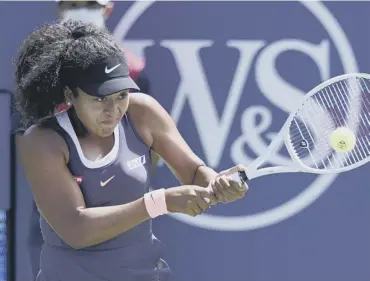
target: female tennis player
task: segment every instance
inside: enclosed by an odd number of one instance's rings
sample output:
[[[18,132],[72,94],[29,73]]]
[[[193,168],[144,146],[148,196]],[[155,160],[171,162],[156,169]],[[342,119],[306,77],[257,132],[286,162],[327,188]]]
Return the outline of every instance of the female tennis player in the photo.
[[[99,27],[106,28],[106,22],[114,11],[115,3],[108,0],[86,1],[56,0],[56,12],[60,19],[64,20],[71,19],[93,24]],[[32,207],[32,211],[30,214],[29,232],[27,242],[27,249],[29,254],[31,269],[34,280],[35,280],[40,268],[40,254],[43,241],[39,223],[40,214],[39,213],[35,203],[33,202]],[[145,60],[134,55],[129,49],[125,48],[124,50],[129,66],[130,75],[142,92],[150,95],[150,81],[145,69]],[[159,158],[157,154],[152,151],[151,160],[153,167],[153,171],[158,162]],[[62,104],[57,110],[66,108],[66,104]],[[125,11],[119,11],[122,13]]]
[[[194,216],[206,211],[210,205],[219,202],[231,202],[244,196],[248,187],[230,179],[228,175],[244,168],[240,165],[218,174],[207,166],[193,153],[179,133],[173,121],[164,109],[150,96],[133,91],[140,91],[134,81],[130,78],[127,63],[122,51],[108,32],[75,20],[43,26],[30,34],[21,47],[16,63],[16,106],[26,124],[32,124],[17,140],[20,157],[38,207],[42,215],[40,221],[44,242],[37,281],[133,281],[172,280],[171,271],[162,257],[163,249],[161,242],[152,234],[151,219],[173,212]],[[149,191],[150,150],[159,154],[171,167],[180,182],[180,186]],[[71,107],[66,111],[55,115],[55,110],[61,103],[69,103]]]

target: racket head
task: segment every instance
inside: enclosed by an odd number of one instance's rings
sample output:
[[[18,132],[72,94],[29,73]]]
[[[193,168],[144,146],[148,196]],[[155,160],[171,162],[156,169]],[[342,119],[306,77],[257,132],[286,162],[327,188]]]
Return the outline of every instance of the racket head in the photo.
[[[363,73],[351,73],[334,77],[320,84],[307,93],[301,101],[296,110],[291,113],[283,127],[284,142],[289,154],[294,162],[294,166],[299,167],[300,171],[320,174],[331,173],[339,173],[351,170],[367,163],[370,159],[370,75]],[[332,133],[339,128],[346,128],[354,134],[356,140],[353,149],[347,152],[343,151],[337,151],[331,146]]]
[[[370,75],[365,73],[351,73],[334,77],[318,85],[306,94],[294,111],[292,111],[278,134],[269,145],[266,152],[255,160],[247,167],[247,172],[238,172],[238,177],[241,182],[246,182],[251,179],[269,174],[295,172],[303,172],[319,174],[329,174],[345,172],[361,166],[370,161],[370,146],[369,141],[357,141],[359,136],[363,138],[370,135]],[[348,127],[356,136],[356,144],[352,153],[336,152],[330,145],[329,134],[339,127]],[[283,141],[292,161],[291,165],[273,167],[259,168],[263,163],[267,162],[270,155],[277,152],[277,148]],[[315,151],[313,146],[318,144],[317,138],[320,142],[320,147]],[[302,134],[298,134],[298,140],[295,134],[300,127]],[[312,111],[307,112],[307,103]],[[302,141],[306,141],[306,146],[302,145]],[[357,135],[359,126],[361,134]],[[317,99],[313,104],[309,102]],[[349,101],[356,101],[351,104]],[[321,91],[321,97],[318,96]]]

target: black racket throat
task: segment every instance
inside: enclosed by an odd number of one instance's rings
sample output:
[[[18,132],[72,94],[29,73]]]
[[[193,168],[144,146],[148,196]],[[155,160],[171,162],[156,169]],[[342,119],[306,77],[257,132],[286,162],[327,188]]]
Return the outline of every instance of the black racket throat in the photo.
[[[246,183],[249,181],[249,178],[248,178],[246,173],[243,171],[239,171],[238,174],[241,181],[241,182]]]

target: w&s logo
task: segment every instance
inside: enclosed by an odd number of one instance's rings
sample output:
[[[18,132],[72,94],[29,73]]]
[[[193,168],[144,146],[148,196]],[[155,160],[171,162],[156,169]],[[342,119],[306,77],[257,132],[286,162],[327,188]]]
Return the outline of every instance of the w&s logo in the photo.
[[[333,15],[322,2],[232,2],[170,2],[140,1],[135,3],[123,14],[114,31],[115,37],[126,47],[143,57],[152,48],[161,48],[163,56],[161,64],[155,66],[158,72],[153,79],[176,81],[175,92],[169,92],[168,83],[155,90],[161,94],[164,101],[171,95],[170,114],[177,123],[185,138],[197,152],[201,151],[206,163],[217,170],[229,167],[237,163],[247,164],[264,152],[289,114],[296,106],[302,95],[322,81],[339,74],[358,71],[357,63],[351,47],[342,28]],[[288,194],[281,189],[288,183],[276,177],[264,181],[280,189],[281,198],[272,197],[276,202],[252,214],[246,215],[205,214],[195,218],[179,215],[173,217],[190,225],[222,231],[236,231],[256,229],[277,223],[298,213],[315,201],[334,181],[335,175],[316,176],[304,181],[296,174],[290,182],[302,190],[297,194]],[[286,165],[291,160],[283,154],[276,154],[271,160],[271,165]],[[161,77],[161,68],[170,68],[165,78]],[[167,60],[169,53],[173,64]]]

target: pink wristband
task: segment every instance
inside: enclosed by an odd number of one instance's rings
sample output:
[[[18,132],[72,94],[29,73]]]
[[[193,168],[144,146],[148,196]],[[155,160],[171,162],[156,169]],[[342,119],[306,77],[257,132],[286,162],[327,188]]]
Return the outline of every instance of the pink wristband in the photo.
[[[148,213],[151,218],[154,218],[158,216],[163,215],[168,213],[165,197],[165,189],[161,188],[163,189],[156,190],[149,192],[144,195],[144,202]]]

